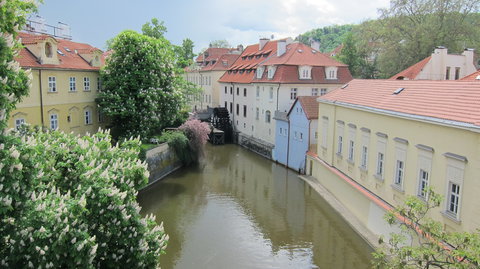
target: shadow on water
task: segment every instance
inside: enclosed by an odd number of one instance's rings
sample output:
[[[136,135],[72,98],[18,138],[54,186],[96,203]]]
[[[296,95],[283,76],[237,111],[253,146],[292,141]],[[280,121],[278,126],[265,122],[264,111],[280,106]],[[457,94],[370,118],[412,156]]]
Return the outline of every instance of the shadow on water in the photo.
[[[307,184],[300,179],[296,173],[235,145],[207,146],[206,158],[200,165],[186,168],[174,173],[145,191],[139,194],[138,200],[142,207],[142,214],[154,213],[158,222],[164,221],[165,229],[171,238],[165,254],[161,256],[161,265],[163,269],[177,268],[369,268],[372,250],[329,205],[326,201]]]

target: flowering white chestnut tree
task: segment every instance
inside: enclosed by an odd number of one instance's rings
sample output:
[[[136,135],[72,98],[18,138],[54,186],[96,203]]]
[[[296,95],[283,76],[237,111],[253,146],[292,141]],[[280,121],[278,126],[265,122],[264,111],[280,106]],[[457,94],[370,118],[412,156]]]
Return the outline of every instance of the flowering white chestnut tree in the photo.
[[[47,132],[35,131],[23,136],[0,136],[0,143],[0,242],[0,267],[15,268],[141,268],[158,266],[160,253],[165,249],[168,239],[161,226],[157,225],[153,216],[142,217],[136,198],[137,190],[147,183],[148,172],[145,163],[138,160],[140,141],[136,139],[127,140],[120,146],[112,146],[109,133],[100,132],[92,136],[81,137],[59,132]]]

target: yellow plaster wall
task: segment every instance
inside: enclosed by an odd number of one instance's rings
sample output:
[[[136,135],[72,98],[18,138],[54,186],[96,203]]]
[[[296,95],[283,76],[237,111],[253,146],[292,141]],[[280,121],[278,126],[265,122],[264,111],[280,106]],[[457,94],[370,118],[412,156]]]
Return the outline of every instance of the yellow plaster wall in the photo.
[[[319,141],[318,152],[319,157],[392,205],[398,205],[405,199],[406,195],[416,195],[417,191],[419,174],[418,161],[420,149],[416,147],[417,143],[434,148],[429,182],[436,192],[446,196],[448,184],[447,177],[447,158],[443,154],[448,152],[464,156],[469,160],[465,164],[463,183],[461,189],[460,214],[460,221],[456,221],[442,214],[446,207],[446,199],[438,209],[433,210],[431,216],[435,219],[441,221],[447,229],[473,231],[480,226],[480,201],[475,195],[480,192],[480,184],[477,179],[480,174],[480,133],[429,123],[383,115],[321,103],[319,107],[319,140],[321,142],[322,128],[321,120],[323,116],[329,117],[328,138],[327,149],[323,149]],[[404,191],[399,191],[392,186],[394,177],[396,160],[395,155],[395,149],[397,142],[392,139],[396,137],[408,140],[405,168],[404,185]],[[385,156],[384,181],[375,178],[377,159],[377,131],[388,135]],[[362,139],[362,127],[371,129],[368,151],[368,159],[367,172],[363,172],[360,168]],[[349,131],[348,123],[357,125],[355,140],[355,155],[353,164],[347,162]],[[345,122],[343,145],[343,159],[336,155],[338,138],[336,124],[337,119]],[[346,201],[353,198],[347,192],[338,199]],[[314,162],[313,172],[318,171]],[[317,180],[322,173],[316,172]]]
[[[97,85],[98,71],[54,70],[56,69],[44,70],[37,70],[31,70],[33,79],[31,85],[29,95],[22,100],[11,114],[9,122],[9,128],[15,128],[15,119],[20,118],[24,118],[26,122],[32,126],[42,125],[41,114],[41,97],[43,100],[43,125],[50,128],[49,112],[55,110],[58,116],[58,120],[59,130],[66,132],[73,132],[76,134],[95,133],[102,124],[98,120],[98,112],[95,100],[98,92]],[[52,76],[56,77],[56,92],[49,92],[48,83],[48,77]],[[85,116],[84,111],[87,107],[91,109],[92,124],[85,125]],[[76,91],[70,92],[70,77],[76,77]],[[90,91],[84,91],[84,77],[90,77]],[[40,80],[41,82],[41,96],[40,95]],[[72,113],[75,109],[78,113]],[[70,122],[67,120],[70,115]]]

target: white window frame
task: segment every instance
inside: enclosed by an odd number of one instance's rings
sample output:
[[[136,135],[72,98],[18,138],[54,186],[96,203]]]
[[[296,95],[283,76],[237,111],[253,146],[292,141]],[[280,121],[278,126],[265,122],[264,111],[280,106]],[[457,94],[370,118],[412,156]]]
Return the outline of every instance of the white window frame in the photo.
[[[90,78],[88,77],[84,77],[84,91],[90,91]]]
[[[270,87],[269,94],[269,101],[273,101],[274,91],[273,92],[273,87]]]
[[[383,179],[385,160],[385,154],[382,152],[378,152],[377,157],[377,168],[376,173],[379,177],[379,178]]]
[[[69,80],[69,90],[70,92],[74,92],[78,91],[76,89],[76,77],[70,77]]]
[[[298,89],[296,88],[291,88],[290,96],[290,100],[295,100],[297,96]]]
[[[320,96],[322,96],[326,94],[328,90],[326,89],[328,88],[321,88],[320,91]]]
[[[460,217],[462,200],[462,193],[466,158],[461,160],[450,157],[454,154],[447,155],[447,163],[446,180],[447,184],[446,188],[445,215],[457,221],[460,221]],[[452,188],[454,185],[457,186],[457,190],[455,193]]]
[[[419,183],[417,192],[417,196],[425,200],[428,200],[428,193],[427,189],[429,185],[429,171],[423,170],[425,169],[420,169],[419,172]]]
[[[311,93],[312,96],[318,96],[319,92],[318,88],[312,88]]]
[[[368,161],[368,156],[370,140],[370,130],[366,128],[362,128],[361,138],[362,148],[361,156],[360,167],[362,170],[367,171]]]
[[[271,123],[271,113],[268,109],[265,113],[265,122],[267,123]]]
[[[351,161],[349,162],[354,163],[355,153],[355,145],[356,131],[356,127],[352,125],[349,124],[349,142],[348,157],[348,161]]]
[[[58,119],[58,114],[54,113],[50,113],[49,115],[50,125],[50,129],[53,130],[57,130],[59,128]]]
[[[387,145],[386,147],[387,141],[387,139],[383,134],[377,133],[377,161],[376,174],[374,175],[377,179],[382,181],[384,180],[385,172],[386,151]]]
[[[401,142],[396,141],[395,152],[395,164],[393,178],[393,186],[399,190],[403,191],[404,189],[405,173],[406,167],[406,163],[407,145]]]
[[[26,122],[24,118],[16,118],[15,121],[15,130],[17,130],[18,131],[22,125],[26,124]]]
[[[428,192],[425,191],[425,188],[429,186],[430,183],[432,163],[433,155],[433,151],[426,150],[422,149],[422,146],[417,145],[417,148],[419,148],[418,162],[417,177],[417,191],[416,193],[418,197],[424,200],[428,200]]]
[[[85,110],[84,108],[84,113],[85,125],[89,125],[93,123],[92,118],[92,113],[90,108],[86,108]]]
[[[49,76],[48,79],[48,91],[51,92],[57,92],[56,81],[56,77],[54,76]]]

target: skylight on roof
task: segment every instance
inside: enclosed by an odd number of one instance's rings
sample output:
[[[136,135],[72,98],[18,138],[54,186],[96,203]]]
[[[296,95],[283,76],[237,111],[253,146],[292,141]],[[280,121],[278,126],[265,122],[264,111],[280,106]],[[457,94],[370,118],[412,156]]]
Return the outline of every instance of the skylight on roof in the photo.
[[[480,75],[478,75],[477,77],[476,75],[476,80],[480,80]]]
[[[347,84],[349,83],[345,84],[340,88],[343,89],[347,88],[349,84]]]
[[[398,94],[402,92],[405,88],[399,88],[392,93],[394,94]]]
[[[57,49],[57,53],[63,56],[65,56],[65,55],[62,51],[58,50]]]
[[[65,47],[64,48],[67,52],[71,52],[71,50],[69,48]]]

